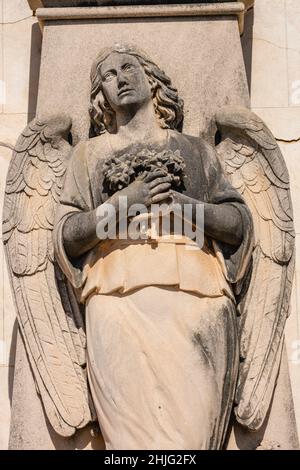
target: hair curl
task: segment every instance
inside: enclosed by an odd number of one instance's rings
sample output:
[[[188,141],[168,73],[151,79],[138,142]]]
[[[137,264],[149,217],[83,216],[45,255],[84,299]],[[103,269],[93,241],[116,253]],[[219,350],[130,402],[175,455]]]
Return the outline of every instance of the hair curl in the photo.
[[[115,113],[110,106],[105,97],[102,90],[102,83],[100,69],[102,63],[109,55],[115,52],[122,54],[128,54],[135,57],[143,68],[148,78],[151,87],[153,103],[159,124],[163,128],[167,128],[181,130],[183,121],[183,100],[178,96],[177,89],[173,87],[169,78],[158,66],[147,57],[145,53],[132,46],[115,44],[113,47],[102,50],[93,63],[91,73],[91,104],[89,109],[91,121],[91,135],[100,135],[107,131],[111,132],[115,132],[116,119],[115,118]]]

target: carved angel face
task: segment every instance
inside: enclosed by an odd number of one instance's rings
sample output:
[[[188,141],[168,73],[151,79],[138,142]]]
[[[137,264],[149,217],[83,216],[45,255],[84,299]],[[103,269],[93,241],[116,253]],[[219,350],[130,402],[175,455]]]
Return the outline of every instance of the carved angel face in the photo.
[[[100,69],[102,84],[102,89],[106,99],[114,112],[123,111],[127,106],[138,108],[152,99],[152,93],[150,84],[144,69],[134,55],[124,54],[120,54],[116,52],[109,55],[103,62]]]
[[[183,122],[183,101],[179,97],[176,89],[172,84],[170,78],[144,53],[133,46],[116,44],[111,48],[106,48],[101,51],[93,63],[91,71],[91,103],[89,111],[91,118],[91,134],[99,135],[107,131],[116,132],[116,114],[119,110],[126,111],[126,106],[140,106],[146,100],[152,97],[154,109],[158,119],[160,127],[180,130]]]

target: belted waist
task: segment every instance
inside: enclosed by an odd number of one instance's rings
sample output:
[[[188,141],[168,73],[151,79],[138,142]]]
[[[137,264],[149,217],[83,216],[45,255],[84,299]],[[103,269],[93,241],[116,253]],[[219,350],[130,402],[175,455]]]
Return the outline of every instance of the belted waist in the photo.
[[[158,237],[154,239],[138,240],[123,239],[109,240],[99,243],[87,256],[84,267],[85,281],[81,300],[85,301],[89,296],[97,294],[127,293],[132,290],[152,285],[163,286],[177,286],[180,290],[192,292],[201,296],[216,297],[226,295],[234,300],[231,288],[224,276],[219,262],[212,250],[208,249],[207,245],[201,248],[192,240],[186,237],[172,236]]]

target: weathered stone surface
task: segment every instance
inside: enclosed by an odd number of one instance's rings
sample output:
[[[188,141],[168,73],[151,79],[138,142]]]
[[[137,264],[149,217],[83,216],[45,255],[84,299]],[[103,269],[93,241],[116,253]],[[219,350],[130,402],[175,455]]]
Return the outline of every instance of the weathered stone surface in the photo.
[[[296,0],[287,0],[286,5],[286,14],[287,36],[287,69],[289,85],[289,106],[294,107],[300,107],[300,58],[299,60],[300,52],[300,28],[298,19],[300,15],[300,3]]]
[[[175,0],[40,0],[40,3],[45,7],[83,7],[87,6],[89,7],[93,6],[112,5],[116,6],[124,4],[129,5],[156,4],[170,4],[175,3],[179,4],[208,3],[225,3],[239,1],[237,0],[186,0],[177,1]],[[244,4],[245,3],[249,3],[254,1],[253,0],[245,0]]]
[[[18,335],[15,371],[13,385],[10,389],[12,396],[12,425],[10,431],[10,449],[27,450],[59,450],[92,449],[99,450],[103,449],[103,441],[98,433],[95,438],[91,434],[92,429],[91,426],[77,433],[75,437],[69,438],[63,438],[55,433],[46,419],[39,396],[36,392],[36,386],[29,366],[28,361],[21,337]]]
[[[3,23],[10,23],[22,21],[24,19],[32,16],[32,12],[27,2],[22,0],[3,0]]]
[[[280,291],[282,280],[285,284],[283,291],[288,303],[290,298],[294,268],[293,258],[294,246],[294,230],[293,223],[287,222],[286,228],[287,232],[280,232],[283,228],[282,222],[293,218],[290,192],[286,185],[289,180],[288,172],[282,155],[275,140],[260,119],[255,114],[233,108],[217,113],[217,124],[225,140],[217,148],[221,161],[225,160],[225,168],[228,173],[228,178],[237,189],[243,187],[242,193],[252,213],[256,245],[253,256],[253,273],[251,279],[251,287],[245,295],[243,310],[248,313],[240,325],[241,337],[241,355],[245,359],[241,366],[240,382],[245,372],[245,390],[250,386],[252,398],[252,385],[257,383],[254,377],[258,377],[258,364],[260,355],[255,352],[260,351],[269,342],[276,351],[277,334],[276,319],[288,317],[288,306],[278,298],[274,303],[275,309],[269,304],[274,293]],[[241,399],[236,411],[239,422],[247,424],[245,416],[249,416],[253,420],[252,412],[257,412],[255,405],[250,413],[248,403]],[[287,239],[283,244],[290,254],[286,257],[278,252],[279,257],[274,256],[274,240],[279,237],[285,236],[288,232],[291,237],[291,246]],[[269,401],[273,392],[273,388],[261,396],[261,400],[257,399],[261,406],[269,406]],[[248,337],[250,325],[247,320],[251,318],[251,312],[255,312],[255,331]],[[273,175],[281,173],[282,181],[286,182],[282,187],[282,182],[273,180],[268,169],[269,164]],[[268,377],[268,384],[276,382],[277,366]],[[274,323],[265,324],[266,309],[271,314],[269,319],[274,315]],[[265,184],[258,188],[257,183],[263,176]],[[237,400],[240,395],[241,382],[237,388]],[[265,359],[265,364],[273,364],[273,359]],[[248,373],[252,379],[246,386]],[[257,329],[261,331],[256,341],[256,335]],[[247,358],[250,350],[255,351]],[[250,140],[243,139],[247,135]],[[252,350],[252,340],[255,344]],[[258,419],[262,422],[260,413]],[[277,218],[282,221],[278,224]],[[261,395],[257,390],[255,394]],[[279,198],[281,209],[278,204]],[[269,215],[265,218],[267,211]],[[276,216],[272,215],[273,210]],[[277,347],[281,350],[277,342]]]
[[[9,436],[10,422],[10,418],[11,414],[10,409],[10,395],[12,390],[13,368],[0,366],[0,423],[1,421],[0,430],[0,450],[7,450],[8,440]]]
[[[298,157],[299,153],[299,142],[291,143],[279,142],[280,147],[285,157],[285,160],[289,170],[291,185],[291,191],[294,203],[295,211],[294,209],[295,225],[296,234],[300,234],[300,217],[299,210],[296,208],[299,207],[300,201],[300,182],[298,177],[300,170],[300,162]]]
[[[253,18],[254,28],[254,36],[251,31],[251,21],[249,22],[246,40],[247,44],[246,60],[248,64],[248,75],[251,88],[252,106],[260,105],[255,110],[266,122],[278,140],[281,149],[288,167],[291,181],[291,193],[293,202],[296,234],[296,249],[299,253],[298,241],[300,230],[299,210],[300,204],[299,194],[300,190],[298,177],[300,170],[299,166],[300,142],[299,116],[300,92],[300,66],[298,49],[299,39],[299,2],[295,0],[287,0],[286,4],[280,0],[271,2],[267,0],[257,0]],[[296,256],[296,272],[291,307],[291,316],[287,321],[286,340],[290,372],[298,431],[300,436],[299,385],[299,354],[300,348],[299,311],[300,289],[298,272],[299,268],[299,256]],[[281,103],[285,103],[285,107],[281,107]],[[260,56],[262,57],[261,61],[256,58]],[[273,77],[272,84],[269,78]],[[278,60],[276,65],[276,56]]]
[[[272,403],[272,409],[271,413],[267,418],[265,423],[259,431],[255,432],[250,432],[236,423],[231,432],[227,446],[227,450],[299,450],[299,442],[296,427],[295,414],[293,404],[293,398],[291,393],[288,362],[284,351],[282,363]]]
[[[0,68],[0,141],[11,146],[15,145],[17,138],[27,122],[28,112],[34,113],[34,96],[37,92],[37,82],[33,80],[34,76],[31,72],[30,61],[30,54],[36,54],[38,50],[35,46],[35,35],[31,35],[34,22],[38,30],[40,29],[36,19],[31,20],[32,13],[28,6],[27,2],[20,0],[1,0],[0,5],[1,33],[0,46],[2,58]],[[16,337],[14,328],[15,316],[15,308],[7,272],[3,249],[1,232],[0,261],[0,361],[1,382],[0,405],[1,414],[0,437],[0,449],[7,449],[8,445],[10,410],[10,400],[9,395],[12,391],[12,384]],[[0,218],[2,222],[3,196],[7,171],[12,154],[11,150],[0,145],[0,203],[1,211]],[[28,92],[31,88],[32,99],[28,101]]]
[[[0,308],[0,370],[4,371],[12,373],[12,369],[7,366],[14,366],[15,346],[15,324],[16,314],[5,260],[2,242],[2,231],[0,237]],[[18,136],[26,124],[27,120],[27,114],[18,114],[8,115],[0,114],[0,142],[4,142],[12,146],[14,146]],[[0,146],[0,204],[1,208],[0,219],[2,225],[2,211],[7,172],[12,153],[10,149]],[[0,396],[0,407],[6,416],[10,416],[10,405],[7,393]],[[8,431],[4,429],[5,424],[1,429],[0,442],[0,448],[7,448],[8,438]]]
[[[281,100],[285,86],[282,87],[282,80],[280,79],[277,86],[278,90],[274,96],[277,101],[272,102],[269,91],[274,85],[274,81],[269,83],[270,68],[266,66],[263,73],[259,73],[259,99],[256,105],[260,107],[256,111],[264,118],[274,132],[277,138],[297,141],[299,136],[297,136],[298,130],[296,121],[298,118],[298,113],[297,109],[290,115],[286,103],[283,108],[272,109],[272,105],[277,106],[277,102],[281,106],[283,102]],[[299,231],[297,217],[298,199],[298,193],[297,189],[298,185],[297,175],[299,174],[297,164],[299,151],[299,145],[296,141],[295,143],[279,143],[285,156],[290,172],[291,178],[292,192],[295,210],[296,226],[297,233]],[[287,25],[288,36],[290,39],[287,44],[290,49],[294,48],[295,37],[297,39],[297,10],[298,4],[297,0],[286,0],[288,14]],[[298,105],[291,96],[299,96],[293,87],[298,79],[298,55],[297,50],[287,52],[290,72],[289,87],[289,104],[294,107]],[[260,18],[264,18],[267,23],[269,30],[273,30],[272,17],[277,25],[277,18],[275,6],[273,1],[273,9],[264,8],[258,9],[254,21],[259,22]],[[299,400],[299,389],[298,370],[299,366],[294,362],[291,367],[292,379],[294,394],[294,398]],[[253,97],[258,96],[255,86],[255,78],[256,68],[260,69],[263,65],[261,61],[255,60],[253,63],[253,76],[252,85],[254,82]],[[297,322],[297,318],[290,323],[293,324],[292,329],[292,335],[287,329],[287,336],[294,341],[300,337],[294,326]],[[298,302],[297,298],[300,288],[298,281],[294,294],[295,298],[292,305],[294,305],[292,315],[297,314],[297,306]],[[276,73],[276,78],[283,76],[281,70],[286,70],[286,61],[281,60],[278,68],[274,69]],[[293,348],[291,343],[288,349],[290,351],[289,356],[294,353],[294,359],[299,357],[297,346]],[[254,44],[254,49],[259,49],[264,41],[257,40]],[[4,163],[1,162],[1,167],[7,165],[9,158],[9,152],[7,152]],[[9,401],[4,399],[3,404],[4,413],[7,408]],[[289,27],[290,23],[295,30],[289,37]],[[276,421],[276,428],[281,429],[281,420]],[[14,139],[12,130],[8,129],[8,135],[12,134],[11,141],[13,142]],[[264,6],[264,0],[257,0],[257,4]],[[264,445],[268,446],[272,442],[269,438]],[[266,52],[264,52],[266,62],[268,58]],[[299,406],[295,405],[299,415]],[[275,43],[276,37],[270,40]],[[292,126],[287,125],[289,119]],[[68,26],[73,28],[71,21]],[[280,48],[287,46],[283,43]],[[288,395],[287,388],[284,395]],[[2,434],[4,440],[7,438]],[[282,15],[286,15],[283,10]],[[281,26],[278,31],[282,31]],[[264,108],[266,105],[270,109]],[[11,119],[15,118],[12,114]],[[38,0],[34,3],[40,3]],[[286,445],[290,445],[289,441]],[[20,20],[22,15],[20,14]],[[277,73],[278,69],[280,73]],[[6,136],[4,131],[4,137]]]
[[[211,21],[205,18],[174,19],[132,19],[124,20],[118,19],[77,22],[67,21],[63,23],[54,21],[49,22],[44,29],[43,59],[41,68],[38,109],[40,115],[67,110],[70,114],[73,122],[74,141],[88,138],[89,118],[87,111],[89,99],[89,81],[90,66],[99,49],[99,44],[103,47],[110,46],[112,37],[115,42],[130,43],[134,42],[147,52],[169,75],[174,77],[174,83],[185,102],[185,112],[184,131],[190,134],[208,136],[211,140],[214,130],[210,127],[213,115],[218,108],[226,103],[249,106],[249,98],[236,18],[224,18],[220,21]],[[81,45],[83,39],[89,43],[89,47],[82,56]],[[72,80],[72,92],[66,93],[68,80]],[[165,47],[168,47],[168,55],[165,54]],[[193,87],[188,85],[194,83]]]
[[[254,22],[253,35],[252,73],[251,82],[251,104],[253,108],[271,107],[269,108],[278,107],[283,108],[288,106],[289,101],[288,94],[288,81],[286,67],[287,62],[286,51],[286,31],[285,4],[284,0],[276,0],[276,9],[273,0],[260,0],[255,7],[255,15],[256,21]]]
[[[72,7],[62,8],[42,8],[37,10],[37,14],[42,28],[43,28],[45,21],[54,20],[78,20],[107,19],[118,18],[122,19],[129,18],[142,18],[183,17],[199,17],[204,16],[208,17],[223,16],[236,17],[238,20],[240,34],[242,34],[244,29],[244,19],[245,7],[243,3],[239,2],[229,2],[231,3],[187,4],[149,5],[121,5],[116,7],[112,6],[90,7],[81,7],[77,8]]]
[[[193,0],[185,0],[181,1],[175,0],[28,0],[29,5],[33,11],[42,7],[53,8],[82,7],[109,6],[132,5],[156,5],[179,4],[214,4],[212,3],[219,4],[232,3],[236,2],[243,3],[246,9],[250,9],[253,5],[255,0]]]
[[[285,337],[286,337],[286,346],[291,387],[293,398],[296,421],[298,433],[300,437],[300,428],[298,418],[300,415],[300,403],[299,399],[300,389],[299,376],[300,354],[300,328],[298,314],[299,316],[298,299],[298,294],[300,287],[300,267],[298,259],[296,263],[295,273],[293,289],[291,301],[291,311],[290,316],[287,322]],[[300,248],[299,235],[296,235],[296,250],[298,254]]]
[[[98,136],[106,131],[106,135],[78,146],[68,167],[65,185],[54,225],[54,252],[60,267],[74,288],[81,289],[80,299],[83,304],[89,299],[86,310],[87,328],[87,363],[90,387],[100,425],[110,449],[166,447],[221,449],[238,379],[236,416],[241,424],[255,431],[261,429],[270,408],[280,362],[283,330],[274,322],[265,322],[265,317],[278,319],[283,326],[287,316],[293,270],[293,227],[287,170],[275,140],[258,117],[245,108],[234,106],[222,108],[216,115],[216,122],[221,138],[217,153],[229,180],[224,180],[211,149],[181,133],[183,103],[162,70],[136,48],[118,44],[103,51],[92,64],[90,103],[91,131]],[[72,372],[79,349],[70,350],[66,325],[62,338],[60,329],[51,327],[54,314],[39,307],[37,295],[57,298],[55,312],[64,322],[64,300],[56,297],[51,264],[45,261],[38,245],[32,244],[29,237],[28,252],[33,252],[29,259],[19,258],[19,264],[9,263],[15,293],[21,288],[27,300],[25,305],[16,298],[22,331],[30,361],[46,414],[54,430],[62,436],[69,436],[91,419],[87,412],[86,393],[80,394],[84,378]],[[219,263],[214,251],[208,251],[206,260],[202,260],[202,246],[187,259],[192,266],[185,266],[185,253],[180,255],[175,243],[160,247],[159,236],[155,242],[156,259],[147,264],[148,254],[127,239],[119,260],[113,239],[107,253],[104,248],[99,252],[99,236],[93,211],[107,199],[115,207],[120,196],[126,196],[129,205],[162,202],[170,196],[181,205],[202,203],[210,215],[205,219],[204,232],[220,242],[240,246],[239,255],[224,266],[224,252],[217,248],[225,274],[212,276],[206,285],[200,278],[213,270],[212,263]],[[26,175],[34,154],[35,162],[30,181],[23,183],[34,190],[31,217],[35,217],[34,208],[52,201],[52,192],[45,191],[39,175],[41,171],[60,193],[70,148],[65,140],[70,128],[70,120],[56,117],[42,124],[35,119],[24,132],[30,146],[34,134],[37,156],[32,148],[24,155],[25,141],[15,149],[15,165],[21,165]],[[150,339],[158,335],[148,316],[150,311],[162,319],[170,307],[175,317],[163,335],[175,338],[180,328],[175,320],[188,303],[190,312],[185,328],[190,334],[181,336],[183,348],[177,351],[184,362],[189,362],[189,338],[199,330],[202,355],[204,350],[215,357],[211,365],[221,396],[212,386],[203,367],[191,365],[180,372],[189,400],[178,385],[175,393],[172,381],[167,379],[171,358]],[[171,151],[171,141],[176,151],[183,154],[185,181],[172,190],[169,171],[163,179],[145,180],[145,169],[132,180],[117,180],[113,187],[105,186],[107,165],[111,175],[115,158],[110,158],[99,167],[99,155],[115,157],[124,149],[130,161],[146,147]],[[8,179],[3,230],[8,257],[18,252],[17,224],[29,216],[19,212],[9,198],[15,197],[26,206],[28,198],[27,191],[15,193],[20,185]],[[168,425],[168,432],[160,432],[148,415],[155,416],[158,408],[137,396],[153,397],[153,389],[159,388],[163,380],[164,386],[158,402],[168,418],[162,426],[163,431],[173,415],[172,398],[177,402],[186,423],[194,419],[193,432],[181,426],[180,439],[175,425]],[[253,248],[252,237],[256,240],[250,289],[245,295],[243,303],[247,316],[241,330],[240,344],[233,332],[237,330],[235,306],[232,302],[230,283],[235,283],[246,275]],[[128,378],[139,365],[122,360],[125,350],[133,357],[140,357],[142,343],[147,361],[156,372],[148,384],[146,362],[140,376],[145,375],[140,384],[128,382]],[[117,312],[131,312],[133,303],[140,313],[138,326],[135,317],[125,323],[142,337],[137,344],[126,336]],[[19,448],[22,444],[15,430],[20,428],[17,413],[12,424],[11,447]],[[37,225],[39,237],[51,249],[51,242],[42,225]],[[79,325],[70,329],[71,344],[78,344],[80,336]],[[211,313],[207,326],[196,327],[201,312],[206,316],[208,307]],[[205,394],[199,403],[199,391],[189,379],[195,375]],[[124,419],[114,405],[117,401],[134,419]],[[248,210],[242,205],[240,190],[253,213],[253,234]],[[44,316],[43,331],[34,330],[28,326]],[[144,429],[136,429],[136,414],[145,416]],[[44,133],[56,145],[46,149],[40,134]],[[172,294],[163,294],[160,286],[178,286]],[[36,343],[49,354],[42,355],[27,346]],[[278,445],[286,445],[284,437],[295,431],[290,418],[291,431],[288,427]],[[143,259],[146,277],[139,273],[136,259]],[[112,340],[116,323],[122,333],[115,344]],[[49,290],[39,291],[44,274],[49,284]],[[224,316],[224,309],[233,323],[225,324],[216,319]],[[68,318],[79,318],[74,301]],[[218,195],[218,204],[207,204],[206,187],[212,201]],[[55,393],[47,386],[48,374],[55,384]],[[110,367],[115,362],[120,368],[116,378]],[[161,263],[165,270],[162,279],[155,268]],[[54,210],[46,217],[52,231]],[[229,194],[239,211],[226,204]],[[82,257],[80,270],[73,262],[78,255]],[[237,359],[238,346],[244,360],[239,366]],[[210,324],[213,331],[218,331],[219,342],[209,332]],[[149,443],[149,430],[152,437],[158,433],[159,439]],[[116,289],[126,296],[114,300]],[[101,336],[104,315],[107,335]],[[59,345],[65,345],[70,355],[61,352]],[[63,409],[56,397],[57,390],[64,403]],[[81,363],[83,345],[75,363]],[[269,285],[264,272],[268,272],[273,284]],[[208,177],[214,169],[217,182]],[[43,154],[48,154],[48,168],[44,163]],[[177,297],[177,311],[170,300]],[[201,432],[197,426],[206,418]],[[251,315],[256,314],[254,331]],[[56,365],[62,363],[64,375]],[[39,369],[39,359],[46,365]],[[208,419],[204,402],[210,410]],[[145,311],[148,324],[142,321]],[[279,414],[271,408],[272,417]],[[265,312],[265,296],[269,307]],[[198,171],[199,158],[203,169]],[[119,177],[119,167],[113,175]],[[237,236],[239,226],[244,230]],[[291,396],[287,396],[291,410]],[[189,159],[197,153],[195,161]],[[127,308],[127,295],[131,303]],[[77,152],[83,152],[78,160]]]
[[[282,108],[278,107],[266,108],[253,108],[253,111],[262,117],[276,138],[280,142],[293,143],[297,143],[300,139],[300,109],[299,105],[294,107],[290,107]]]
[[[206,258],[201,244],[188,254],[188,234],[179,232],[181,243],[172,238],[166,246],[158,235],[153,244],[148,237],[143,245],[133,244],[129,234],[120,245],[119,240],[107,240],[108,252],[101,243],[102,239],[91,216],[97,205],[101,208],[106,194],[110,197],[106,202],[117,208],[119,197],[126,196],[129,205],[166,202],[169,196],[181,205],[190,202],[195,208],[201,200],[208,209],[203,191],[206,187],[212,199],[220,195],[211,215],[212,225],[206,222],[204,231],[214,230],[215,237],[222,242],[225,231],[227,241],[243,246],[240,257],[232,261],[235,268],[228,267],[229,277],[242,276],[250,257],[252,246],[251,226],[247,209],[243,210],[241,196],[223,180],[221,171],[217,171],[212,148],[180,132],[182,119],[182,102],[163,70],[136,47],[118,45],[101,51],[93,63],[91,74],[91,119],[96,135],[106,134],[81,145],[81,159],[77,160],[77,149],[71,159],[78,161],[78,165],[68,167],[61,203],[58,207],[53,239],[57,261],[73,286],[82,289],[80,301],[86,303],[87,339],[87,360],[90,386],[100,426],[109,449],[193,448],[202,449],[220,449],[223,439],[223,434],[232,404],[237,366],[238,341],[236,337],[234,306],[220,289],[227,282],[224,274],[217,275],[216,257],[209,250]],[[177,185],[172,185],[172,166],[167,171],[159,158],[168,151],[168,161],[178,165]],[[79,191],[85,201],[87,194],[92,194],[85,212],[71,208]],[[74,275],[72,257],[83,255],[82,273],[86,272],[86,282],[80,281],[81,273]],[[121,171],[129,169],[133,180],[119,177],[120,166],[114,167],[117,156],[123,162]],[[229,195],[241,210],[240,216],[223,202]],[[79,185],[73,184],[84,170],[87,176]],[[155,168],[160,168],[165,178],[155,178]],[[181,411],[175,423],[172,419],[176,413],[173,401]],[[128,380],[138,368],[140,372],[134,381]],[[175,390],[171,377],[176,375],[179,379]],[[236,240],[236,229],[243,226],[240,238]],[[176,343],[176,359],[172,365],[173,347]],[[99,153],[107,158],[100,167]],[[144,357],[143,366],[139,366],[141,353]],[[203,400],[199,400],[200,389],[204,391]],[[195,353],[189,348],[199,343]],[[209,176],[215,170],[213,185]],[[208,308],[211,318],[205,323]],[[143,416],[143,423],[138,426],[139,416]],[[138,165],[132,168],[130,164],[133,159]],[[195,354],[200,358],[196,364],[193,359]],[[185,177],[183,181],[180,176],[183,167]],[[135,331],[134,338],[125,332]],[[88,234],[91,251],[86,244],[87,238]],[[209,331],[215,331],[218,342]],[[119,365],[115,375],[113,364]],[[147,152],[139,162],[140,153]],[[213,383],[209,378],[210,373],[214,375]],[[147,178],[152,175],[153,179],[149,184]],[[116,290],[121,296],[114,297]],[[114,334],[115,324],[119,330]],[[156,319],[162,319],[158,326]],[[206,354],[211,358],[207,363]]]
[[[3,107],[3,112],[7,114],[13,113],[15,114],[28,113],[28,107],[29,82],[30,70],[30,57],[32,45],[32,32],[34,24],[37,22],[36,18],[29,17],[26,20],[11,24],[7,24],[3,26],[3,45],[4,49],[3,56],[3,79],[5,84],[6,98]],[[18,57],[18,60],[11,61],[13,56]]]

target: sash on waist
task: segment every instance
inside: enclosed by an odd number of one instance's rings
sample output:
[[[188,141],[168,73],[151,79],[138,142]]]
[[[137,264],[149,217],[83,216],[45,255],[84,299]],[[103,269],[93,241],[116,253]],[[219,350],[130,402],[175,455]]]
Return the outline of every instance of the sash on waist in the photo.
[[[230,286],[225,278],[218,260],[214,253],[205,246],[201,248],[193,241],[185,237],[170,236],[144,240],[109,240],[102,242],[91,251],[86,260],[84,270],[86,280],[82,293],[81,301],[85,301],[90,295],[99,294],[126,293],[132,290],[152,285],[161,286],[174,286],[184,291],[189,291],[201,296],[216,297],[226,295],[235,300]]]

